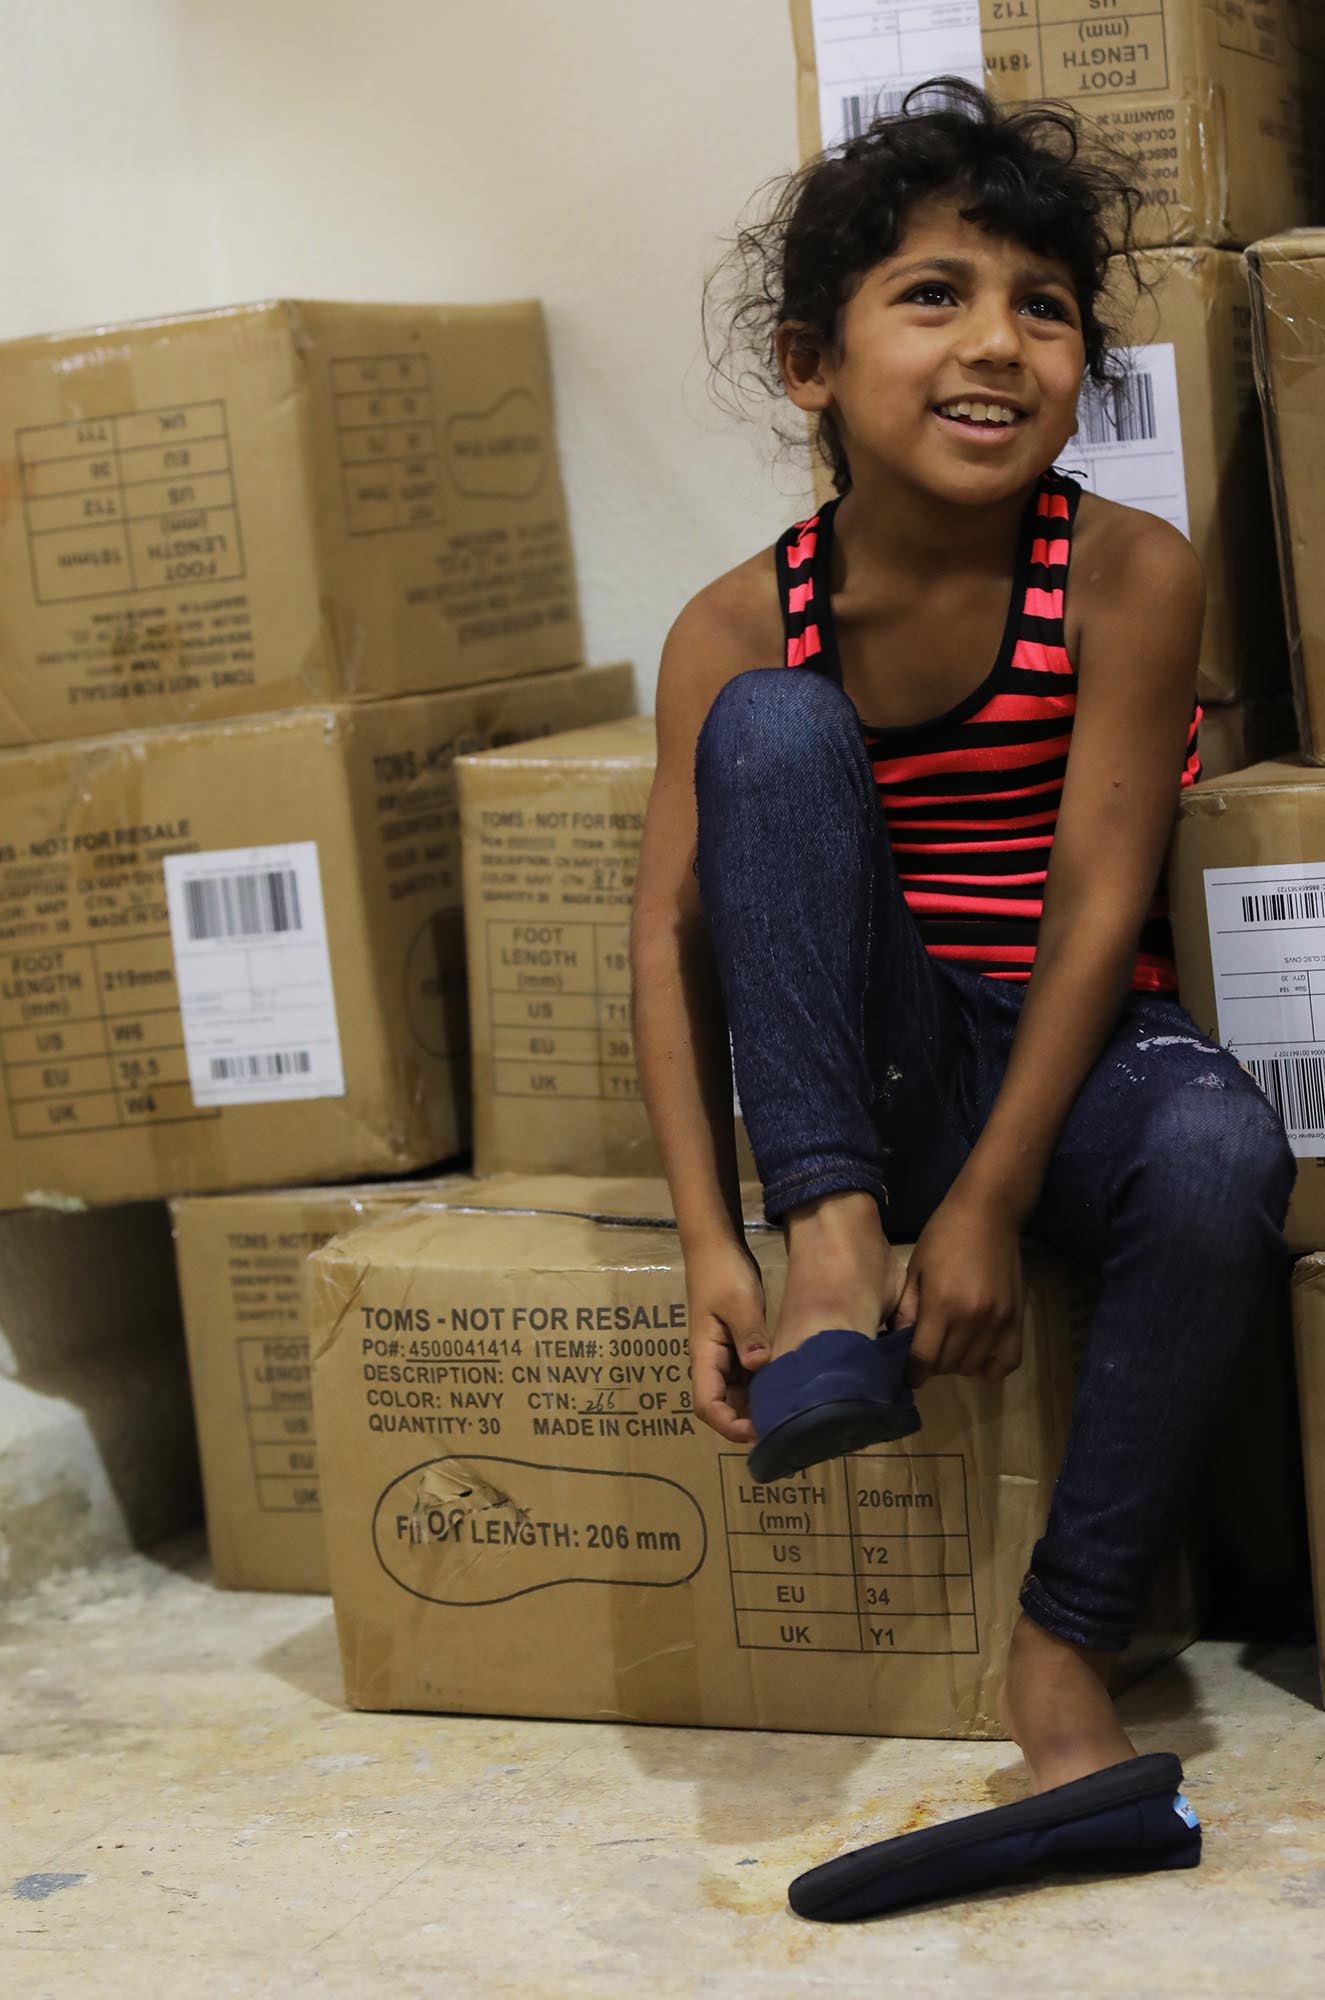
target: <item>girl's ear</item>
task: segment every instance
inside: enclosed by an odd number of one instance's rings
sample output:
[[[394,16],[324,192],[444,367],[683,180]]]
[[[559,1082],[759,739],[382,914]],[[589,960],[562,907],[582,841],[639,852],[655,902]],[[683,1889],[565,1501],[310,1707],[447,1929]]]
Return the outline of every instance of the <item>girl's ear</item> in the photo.
[[[784,322],[777,328],[776,343],[778,360],[786,393],[796,406],[809,414],[830,408],[833,398],[825,367],[826,357],[824,350],[808,337],[805,323]]]

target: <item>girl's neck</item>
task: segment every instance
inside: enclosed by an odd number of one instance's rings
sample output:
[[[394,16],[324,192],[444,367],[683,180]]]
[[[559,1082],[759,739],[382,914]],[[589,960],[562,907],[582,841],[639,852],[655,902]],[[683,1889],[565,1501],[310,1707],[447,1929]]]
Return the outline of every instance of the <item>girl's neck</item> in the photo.
[[[1007,574],[1014,564],[1019,530],[1031,489],[1024,489],[988,507],[961,506],[919,489],[882,468],[871,468],[842,498],[834,521],[834,542],[860,582],[874,576],[922,575],[932,581],[947,574]]]

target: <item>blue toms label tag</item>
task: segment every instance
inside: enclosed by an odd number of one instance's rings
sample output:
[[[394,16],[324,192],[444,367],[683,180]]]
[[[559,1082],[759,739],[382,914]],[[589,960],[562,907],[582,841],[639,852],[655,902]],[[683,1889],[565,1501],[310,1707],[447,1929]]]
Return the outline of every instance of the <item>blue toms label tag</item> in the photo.
[[[1177,1793],[1173,1803],[1173,1809],[1188,1827],[1194,1829],[1199,1828],[1199,1819],[1194,1809],[1182,1793]]]

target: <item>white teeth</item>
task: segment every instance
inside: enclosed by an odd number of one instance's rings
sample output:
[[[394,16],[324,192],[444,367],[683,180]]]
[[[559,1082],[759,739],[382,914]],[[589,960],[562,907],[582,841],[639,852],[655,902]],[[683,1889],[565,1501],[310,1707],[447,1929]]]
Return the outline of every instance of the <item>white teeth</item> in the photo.
[[[1015,422],[1018,413],[1008,406],[981,402],[963,401],[940,406],[940,413],[948,416],[966,418],[972,421],[1009,425]]]

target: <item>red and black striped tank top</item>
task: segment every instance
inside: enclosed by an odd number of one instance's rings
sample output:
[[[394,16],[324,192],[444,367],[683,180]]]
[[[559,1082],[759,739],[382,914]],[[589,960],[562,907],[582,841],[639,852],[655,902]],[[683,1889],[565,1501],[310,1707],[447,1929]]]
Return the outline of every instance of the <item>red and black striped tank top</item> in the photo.
[[[1047,869],[1067,766],[1078,683],[1065,643],[1064,610],[1073,529],[1081,487],[1053,469],[1043,475],[1022,517],[1008,618],[991,673],[961,703],[927,722],[883,729],[861,724],[904,893],[929,954],[1003,981],[1028,981],[1035,956]],[[786,664],[822,672],[843,684],[831,608],[834,500],[813,517],[794,525],[776,544],[777,571],[786,637]],[[1165,886],[1162,877],[1141,931],[1132,990],[1169,993],[1177,987]],[[1194,705],[1180,790],[1201,776],[1196,741],[1201,709]]]

